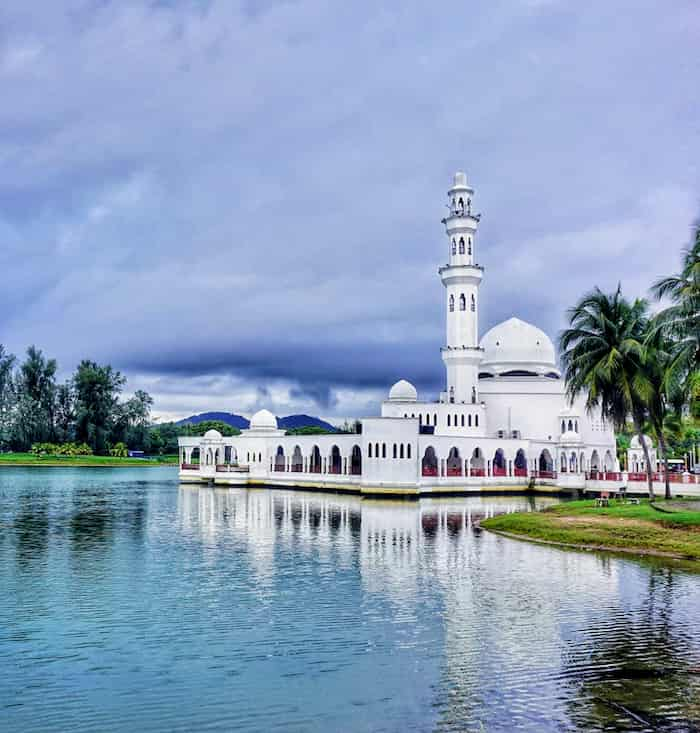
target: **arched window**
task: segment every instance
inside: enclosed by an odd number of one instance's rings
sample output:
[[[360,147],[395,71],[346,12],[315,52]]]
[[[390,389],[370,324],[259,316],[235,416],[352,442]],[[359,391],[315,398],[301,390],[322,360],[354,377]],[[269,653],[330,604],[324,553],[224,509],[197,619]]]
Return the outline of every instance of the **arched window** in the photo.
[[[472,253],[472,239],[470,236],[468,239],[468,254],[471,255]]]
[[[382,443],[382,458],[386,458],[386,444],[384,443]]]
[[[396,459],[397,457],[397,444],[394,443],[393,446],[393,458]]]
[[[452,255],[455,255],[456,253],[456,243],[454,239],[452,241]]]
[[[369,443],[368,448],[368,458],[372,458],[373,457],[372,452],[372,445],[373,444]]]
[[[407,444],[406,449],[406,455],[407,459],[411,459],[411,444]]]
[[[454,416],[454,426],[457,427],[458,425],[458,416],[456,413]]]
[[[464,254],[465,252],[465,245],[464,238],[460,236],[459,245],[459,254]]]
[[[463,413],[461,416],[461,427],[464,427],[465,425],[465,417]]]
[[[466,309],[466,299],[464,294],[462,293],[459,298],[460,304],[460,311],[465,311]]]
[[[561,433],[564,434],[562,433],[566,432],[566,425],[564,420],[562,420],[561,425]]]
[[[451,416],[449,413],[447,416],[447,426],[450,427],[451,425]]]
[[[471,296],[470,306],[471,308],[471,312],[475,312],[475,297],[473,293]]]
[[[478,427],[479,425],[479,419],[478,415],[475,415],[475,427]]]
[[[454,302],[454,295],[450,293],[449,300],[449,310],[450,312],[454,312],[455,303]]]
[[[402,460],[404,457],[404,443],[400,444],[400,451],[399,456]]]
[[[433,416],[433,425],[436,426],[437,426],[437,416],[436,412]]]
[[[573,431],[573,422],[574,421],[570,420],[568,422],[568,429],[569,431]]]
[[[576,434],[577,433],[579,432],[578,424],[578,421],[576,420],[574,424]]]
[[[471,427],[472,425],[472,416],[470,413],[468,416],[468,427]]]

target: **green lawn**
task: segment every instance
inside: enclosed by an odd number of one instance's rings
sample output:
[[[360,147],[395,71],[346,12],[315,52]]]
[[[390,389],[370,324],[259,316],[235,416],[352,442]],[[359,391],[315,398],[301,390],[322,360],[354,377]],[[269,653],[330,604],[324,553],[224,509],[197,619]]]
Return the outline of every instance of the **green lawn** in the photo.
[[[580,501],[564,503],[540,512],[518,513],[497,516],[480,523],[486,529],[510,533],[525,538],[592,548],[607,548],[645,554],[671,555],[700,561],[700,501],[673,500],[669,502],[657,502],[651,506],[646,500],[638,505],[624,504],[614,500],[609,507],[597,508],[594,501]]]
[[[114,466],[153,466],[178,463],[178,455],[161,456],[153,460],[147,460],[135,458],[119,458],[108,456],[39,456],[29,453],[0,453],[0,466],[41,466],[45,467],[58,466],[87,467]]]

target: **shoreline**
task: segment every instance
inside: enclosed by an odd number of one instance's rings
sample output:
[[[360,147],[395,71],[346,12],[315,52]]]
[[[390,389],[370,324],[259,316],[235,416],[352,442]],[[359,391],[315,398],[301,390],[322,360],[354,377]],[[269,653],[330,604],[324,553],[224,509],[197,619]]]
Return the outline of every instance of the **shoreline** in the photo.
[[[662,507],[644,501],[639,504],[629,504],[616,501],[605,507],[597,507],[593,501],[574,501],[548,508],[540,512],[522,512],[500,515],[483,520],[480,525],[483,529],[509,538],[582,551],[621,553],[641,557],[654,557],[684,561],[700,571],[700,501],[685,501],[677,499],[665,503]]]

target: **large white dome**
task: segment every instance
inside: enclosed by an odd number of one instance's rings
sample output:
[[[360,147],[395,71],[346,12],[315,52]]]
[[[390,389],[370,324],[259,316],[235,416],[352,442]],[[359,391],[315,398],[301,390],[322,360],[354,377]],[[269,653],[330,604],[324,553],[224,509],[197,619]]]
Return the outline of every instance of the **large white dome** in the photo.
[[[401,379],[392,386],[389,393],[389,400],[394,401],[401,401],[416,402],[418,397],[416,388],[409,382],[403,379]]]
[[[206,431],[203,437],[208,440],[218,440],[222,438],[222,434],[218,431],[214,429],[209,429],[211,430]]]
[[[480,371],[491,375],[516,376],[541,375],[552,376],[560,376],[556,363],[556,355],[552,341],[540,328],[514,317],[495,326],[485,334],[480,343],[485,354],[480,367]]]
[[[254,414],[251,419],[249,426],[251,430],[277,430],[278,426],[276,417],[269,411],[265,409],[262,409]]]

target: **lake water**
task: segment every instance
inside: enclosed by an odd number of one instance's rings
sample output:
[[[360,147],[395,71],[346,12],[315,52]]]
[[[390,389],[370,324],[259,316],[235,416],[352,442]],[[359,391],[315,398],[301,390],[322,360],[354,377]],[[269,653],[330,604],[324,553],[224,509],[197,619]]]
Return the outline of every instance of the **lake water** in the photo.
[[[0,469],[0,474],[0,728],[4,731],[576,731],[621,730],[691,731],[700,729],[700,576],[671,566],[539,546],[472,531],[471,520],[486,513],[541,506],[547,499],[475,497],[395,503],[324,494],[180,487],[175,468],[127,469]]]

